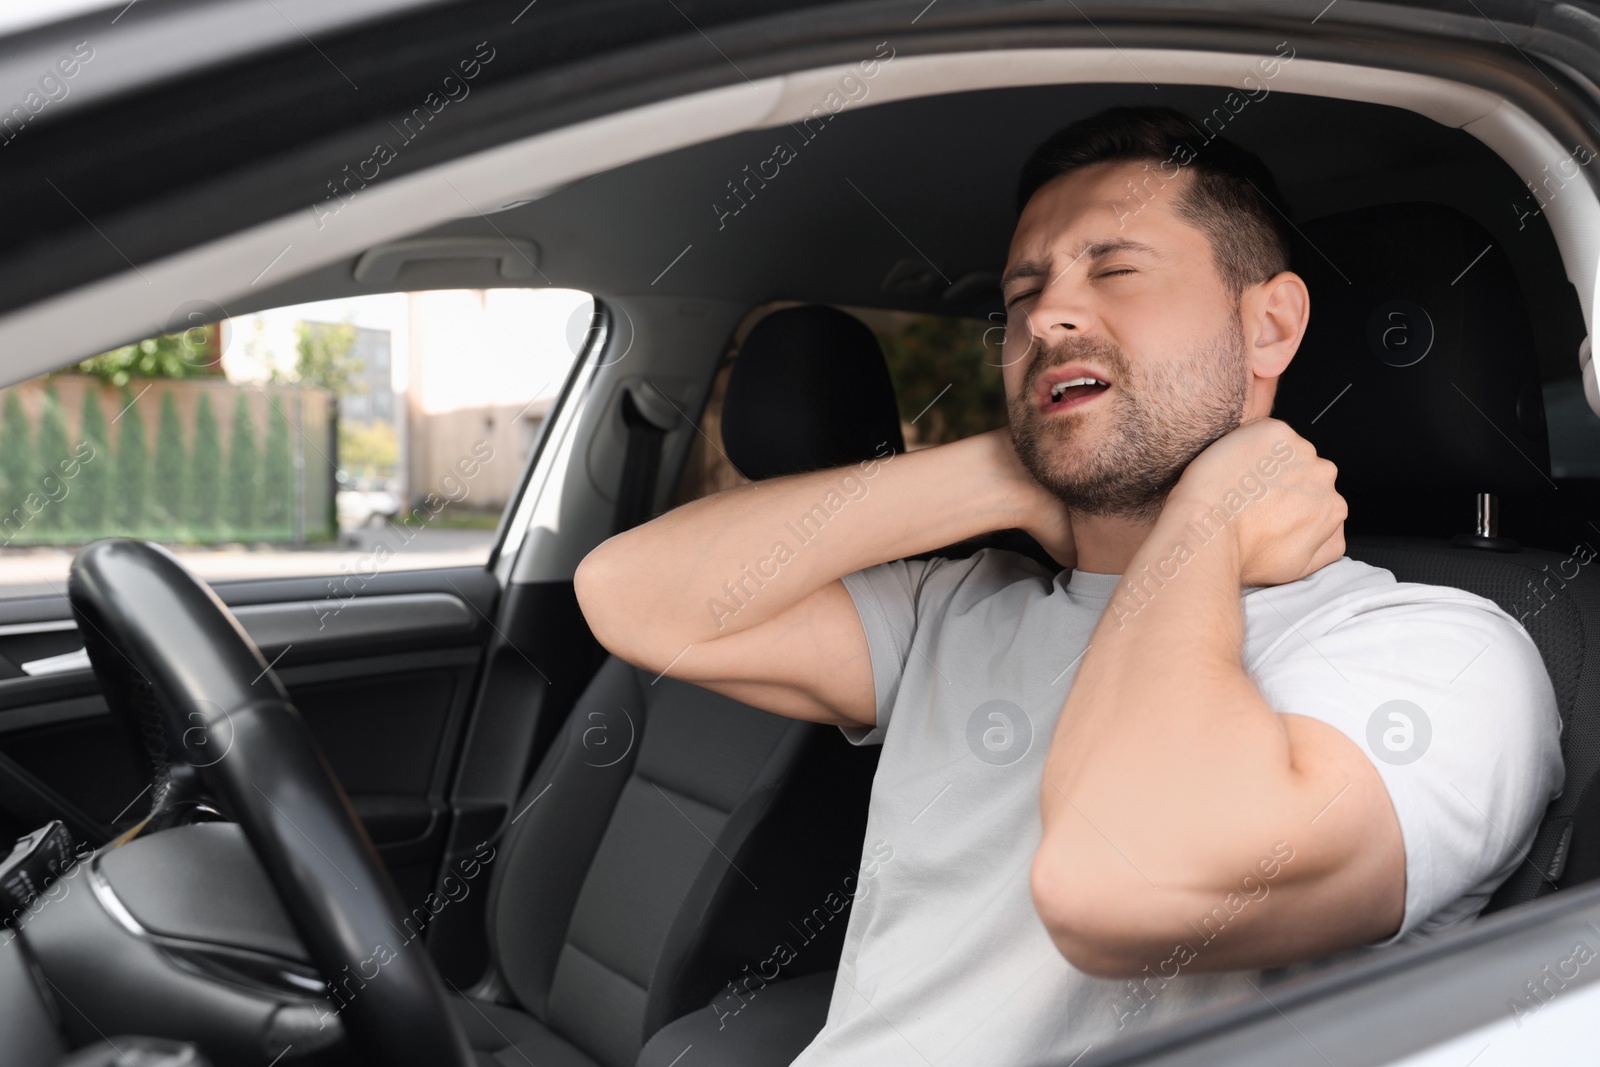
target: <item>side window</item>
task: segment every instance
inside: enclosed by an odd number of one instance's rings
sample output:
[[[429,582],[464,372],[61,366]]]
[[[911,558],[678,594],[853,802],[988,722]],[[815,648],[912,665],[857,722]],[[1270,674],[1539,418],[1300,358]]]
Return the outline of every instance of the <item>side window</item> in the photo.
[[[999,358],[999,332],[982,320],[857,307],[841,307],[872,328],[882,345],[896,397],[908,451],[944,443],[1008,425]],[[720,431],[722,404],[739,346],[757,322],[766,315],[797,303],[777,302],[758,307],[742,321],[717,376],[701,420],[702,434],[696,436],[670,506],[674,506],[740,483],[742,479],[723,453]]]
[[[573,346],[594,306],[589,294],[570,290],[502,289],[381,294],[276,308],[137,342],[0,390],[0,597],[61,594],[75,549],[102,536],[134,536],[165,543],[205,580],[306,576],[485,563],[498,522],[577,353]]]

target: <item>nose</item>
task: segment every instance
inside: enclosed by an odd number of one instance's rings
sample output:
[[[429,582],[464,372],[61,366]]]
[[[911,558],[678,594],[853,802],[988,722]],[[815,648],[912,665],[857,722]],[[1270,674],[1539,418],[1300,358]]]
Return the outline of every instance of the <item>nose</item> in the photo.
[[[1030,298],[1018,302],[1008,317],[1003,360],[1003,366],[1018,366],[1026,377],[1028,366],[1040,353],[1071,338],[1093,334],[1096,321],[1088,302],[1086,271],[1069,264],[1044,281],[1042,288]]]
[[[1084,282],[1085,271],[1077,268],[1075,264],[1070,264],[1047,280],[1032,302],[1027,314],[1028,329],[1034,336],[1047,345],[1063,337],[1086,331],[1092,326],[1092,314],[1087,304]]]

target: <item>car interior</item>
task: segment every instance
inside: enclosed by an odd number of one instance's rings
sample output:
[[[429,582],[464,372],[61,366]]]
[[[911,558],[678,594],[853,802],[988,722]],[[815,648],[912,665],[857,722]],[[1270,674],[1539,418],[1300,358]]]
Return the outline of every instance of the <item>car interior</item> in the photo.
[[[1351,557],[1391,570],[1399,580],[1457,586],[1493,600],[1526,626],[1549,668],[1561,711],[1567,779],[1524,862],[1491,900],[1486,917],[1600,877],[1600,701],[1600,583],[1577,548],[1600,538],[1600,466],[1578,454],[1600,424],[1587,338],[1592,259],[1579,263],[1577,230],[1600,211],[1581,178],[1529,189],[1550,146],[1509,105],[1377,73],[1357,88],[1296,59],[1266,96],[1237,111],[1222,106],[1239,57],[1197,55],[1172,61],[1188,78],[1148,83],[1044,72],[1017,58],[952,57],[944,67],[891,60],[863,98],[821,121],[812,110],[847,67],[793,75],[771,107],[702,101],[675,127],[599,168],[580,159],[566,178],[503,176],[497,209],[396,214],[380,186],[352,202],[345,252],[229,304],[229,313],[397,289],[557,286],[595,293],[594,322],[486,567],[380,574],[364,593],[371,625],[328,635],[278,672],[394,880],[401,914],[420,916],[453,1013],[483,1067],[670,1065],[693,1042],[696,1064],[788,1063],[824,1023],[847,918],[823,903],[860,865],[876,755],[827,727],[780,718],[611,657],[589,635],[571,590],[574,566],[598,542],[714,487],[699,472],[707,460],[748,481],[867,459],[885,443],[902,451],[913,417],[859,308],[995,323],[1019,165],[1055,129],[1114,104],[1169,104],[1260,156],[1277,178],[1296,234],[1292,263],[1312,292],[1311,326],[1273,410],[1338,464]],[[194,818],[134,838],[91,871],[94,889],[42,910],[25,928],[30,951],[80,1006],[4,1019],[44,1063],[117,1033],[203,1034],[215,1062],[253,1062],[268,1037],[311,1062],[344,1062],[346,1037],[306,1004],[332,986],[230,824]],[[136,700],[106,702],[86,671],[44,679],[0,679],[0,757],[13,772],[0,803],[14,837],[53,817],[98,846],[144,817],[149,801],[117,813],[154,773]],[[322,581],[218,582],[217,592],[270,660]],[[20,661],[86,616],[78,595],[0,602],[0,654]],[[928,555],[1006,548],[1058,567],[1021,531],[1000,531]],[[732,1010],[783,1020],[753,1048],[751,1029],[717,1025]],[[777,980],[759,972],[778,942],[795,950]],[[519,281],[509,243],[532,251],[538,277]],[[108,560],[79,562],[74,588],[88,590]],[[792,149],[777,175],[758,167],[781,141]],[[339,1017],[362,1040],[361,993]],[[183,949],[184,969],[158,966],[158,953]]]

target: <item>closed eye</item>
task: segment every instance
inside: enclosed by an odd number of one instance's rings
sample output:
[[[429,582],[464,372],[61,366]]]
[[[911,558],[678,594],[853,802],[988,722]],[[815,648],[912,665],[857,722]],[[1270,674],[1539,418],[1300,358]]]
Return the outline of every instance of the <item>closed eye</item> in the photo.
[[[1010,308],[1020,301],[1036,294],[1036,289],[1018,293],[1006,302],[1006,307]]]
[[[1103,272],[1097,277],[1105,277],[1128,274],[1136,273],[1136,270],[1132,268],[1122,268],[1109,271]]]

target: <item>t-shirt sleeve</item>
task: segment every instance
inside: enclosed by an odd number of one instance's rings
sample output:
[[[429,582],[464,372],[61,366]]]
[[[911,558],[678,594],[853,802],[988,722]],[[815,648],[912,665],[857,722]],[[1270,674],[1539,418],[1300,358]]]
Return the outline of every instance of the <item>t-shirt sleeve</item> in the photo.
[[[952,560],[941,557],[926,560],[908,559],[890,561],[844,575],[842,581],[855,603],[869,647],[876,700],[875,727],[838,727],[853,745],[882,744],[907,660],[911,652],[917,626],[919,595],[928,576]]]
[[[916,641],[921,630],[938,631],[948,611],[957,611],[1025,578],[1049,583],[1051,576],[1038,562],[1008,550],[985,547],[966,558],[899,559],[844,575],[842,579],[855,604],[869,645],[876,700],[875,727],[839,727],[853,745],[882,744],[907,666],[915,666],[913,658],[932,664]]]
[[[1553,688],[1537,648],[1522,627],[1490,601],[1467,594],[1440,590],[1404,603],[1392,598],[1354,613],[1322,633],[1290,632],[1250,670],[1274,710],[1317,718],[1339,729],[1369,756],[1385,784],[1401,827],[1406,861],[1405,907],[1401,928],[1381,945],[1427,935],[1475,917],[1526,854],[1549,801],[1560,793],[1564,774],[1559,745],[1561,723]]]

